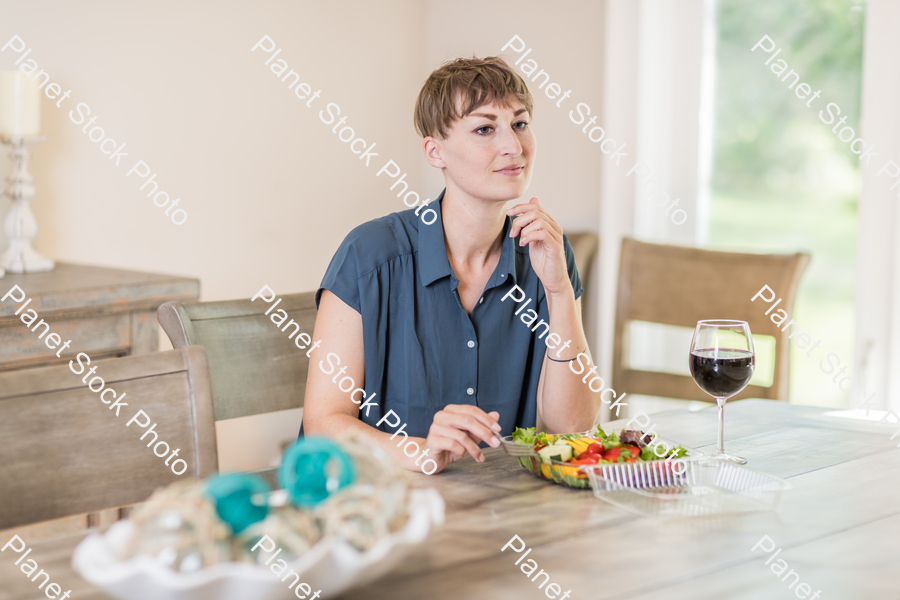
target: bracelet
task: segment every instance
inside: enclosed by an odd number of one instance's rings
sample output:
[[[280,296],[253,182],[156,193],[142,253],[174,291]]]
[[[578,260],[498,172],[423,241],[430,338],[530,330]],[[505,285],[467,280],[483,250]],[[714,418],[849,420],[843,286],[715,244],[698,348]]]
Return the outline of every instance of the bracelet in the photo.
[[[571,359],[559,360],[554,359],[549,356],[549,353],[547,356],[548,359],[554,362],[560,362],[562,363],[575,361],[581,353],[581,352],[575,357]]]

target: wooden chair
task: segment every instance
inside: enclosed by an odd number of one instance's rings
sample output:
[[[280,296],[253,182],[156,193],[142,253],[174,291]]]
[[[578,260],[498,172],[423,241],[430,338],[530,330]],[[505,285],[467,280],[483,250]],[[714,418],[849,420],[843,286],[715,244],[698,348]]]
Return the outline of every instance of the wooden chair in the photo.
[[[771,255],[722,252],[686,247],[646,243],[627,238],[622,240],[615,325],[613,365],[613,387],[619,393],[641,394],[693,400],[713,401],[695,383],[691,377],[629,368],[623,362],[628,353],[626,334],[630,322],[639,321],[694,328],[697,321],[708,319],[734,319],[748,322],[752,333],[775,336],[776,362],[772,387],[749,385],[734,398],[752,397],[787,400],[789,387],[789,337],[796,328],[792,326],[783,331],[764,314],[771,304],[750,300],[766,284],[783,300],[778,306],[791,316],[799,279],[810,258],[809,254]],[[684,349],[684,361],[688,360],[689,347]]]
[[[86,383],[65,364],[0,374],[0,529],[144,502],[156,488],[186,478],[203,478],[217,471],[216,439],[206,357],[203,348],[194,346],[175,351],[92,361],[90,366],[98,369]],[[94,376],[102,377],[106,389],[110,389],[129,406],[119,407],[119,416],[88,386]],[[160,439],[172,450],[181,449],[169,466],[153,450]],[[141,429],[144,419],[125,425],[140,409],[151,418],[151,425]],[[179,458],[184,460],[188,470],[177,476],[171,468]],[[159,437],[148,447],[152,434],[143,441],[139,438],[153,426]]]
[[[572,247],[582,286],[585,291],[582,297],[582,318],[586,320],[590,304],[588,297],[593,265],[599,244],[599,238],[595,233],[589,232],[565,233]]]
[[[216,421],[302,407],[309,364],[308,349],[302,350],[294,342],[299,333],[289,338],[295,328],[292,324],[285,333],[270,318],[265,312],[274,304],[247,299],[228,301],[162,304],[158,311],[158,320],[176,349],[190,345],[203,345],[208,357]],[[299,324],[299,331],[312,335],[316,316],[314,292],[283,295],[277,308],[286,311],[289,318]]]

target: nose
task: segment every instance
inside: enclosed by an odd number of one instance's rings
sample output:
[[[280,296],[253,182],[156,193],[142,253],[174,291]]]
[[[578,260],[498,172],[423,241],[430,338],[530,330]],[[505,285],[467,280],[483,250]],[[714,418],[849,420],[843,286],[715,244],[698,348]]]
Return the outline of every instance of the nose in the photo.
[[[518,156],[522,154],[522,145],[516,132],[511,127],[503,128],[500,143],[500,151],[505,155],[514,156]]]

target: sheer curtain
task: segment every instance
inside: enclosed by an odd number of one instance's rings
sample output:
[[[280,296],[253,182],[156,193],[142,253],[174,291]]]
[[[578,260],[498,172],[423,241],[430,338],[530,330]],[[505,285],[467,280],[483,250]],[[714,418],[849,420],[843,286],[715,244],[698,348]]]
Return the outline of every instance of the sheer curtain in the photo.
[[[630,236],[650,242],[692,245],[703,243],[708,210],[707,185],[711,154],[714,35],[714,2],[710,0],[680,0],[676,3],[665,0],[607,0],[605,7],[604,122],[624,139],[633,140],[627,166],[604,164],[600,228],[598,335],[602,349],[604,371],[610,374],[619,253],[622,236]],[[678,332],[635,331],[632,340],[642,367],[687,373],[687,348]],[[685,407],[685,402],[632,398],[629,407],[631,413]],[[676,210],[657,206],[663,192],[686,213],[673,219]],[[637,160],[645,167],[628,175]]]
[[[860,166],[862,187],[859,205],[856,296],[857,317],[856,364],[854,370],[854,392],[851,406],[862,404],[862,398],[874,396],[869,407],[900,412],[900,243],[897,238],[900,231],[900,211],[897,207],[900,186],[890,189],[900,178],[890,178],[889,173],[900,173],[900,168],[890,168],[879,175],[879,171],[891,160],[895,165],[900,164],[900,73],[896,66],[896,57],[900,55],[900,4],[892,0],[868,0],[866,11],[862,104],[862,137],[881,151],[869,166]]]

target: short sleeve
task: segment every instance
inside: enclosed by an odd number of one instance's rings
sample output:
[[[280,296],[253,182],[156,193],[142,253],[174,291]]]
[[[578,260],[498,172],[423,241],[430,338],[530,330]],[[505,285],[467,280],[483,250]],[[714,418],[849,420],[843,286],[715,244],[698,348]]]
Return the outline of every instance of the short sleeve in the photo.
[[[410,250],[398,241],[397,231],[390,221],[385,218],[380,218],[359,225],[349,232],[335,253],[327,269],[320,286],[316,293],[316,305],[318,310],[322,291],[327,289],[336,295],[346,304],[362,315],[365,300],[360,282],[365,276],[390,259]]]
[[[575,295],[576,300],[584,293],[575,261],[574,252],[572,247],[567,237],[564,234],[564,243],[567,269]]]
[[[318,309],[322,291],[326,289],[332,292],[346,304],[361,314],[360,292],[358,283],[359,279],[359,272],[358,251],[356,243],[357,237],[352,231],[343,241],[331,260],[315,297],[316,305]]]

